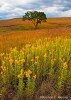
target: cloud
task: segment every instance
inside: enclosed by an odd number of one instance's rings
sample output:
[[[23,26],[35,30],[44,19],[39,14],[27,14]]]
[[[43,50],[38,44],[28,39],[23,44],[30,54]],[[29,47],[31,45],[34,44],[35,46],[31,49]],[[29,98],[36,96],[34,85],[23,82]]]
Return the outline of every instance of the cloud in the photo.
[[[35,11],[33,10],[44,11],[47,15],[47,17],[71,17],[71,0],[0,0],[0,19],[8,19],[16,17],[22,17],[26,11],[30,10]]]
[[[71,10],[67,10],[69,11],[61,12],[60,16],[65,17],[71,17]]]
[[[31,3],[34,1],[32,0],[0,0],[0,2],[1,4],[6,3],[16,6],[16,5],[20,5],[24,4]],[[37,1],[38,0],[36,0],[36,1]]]

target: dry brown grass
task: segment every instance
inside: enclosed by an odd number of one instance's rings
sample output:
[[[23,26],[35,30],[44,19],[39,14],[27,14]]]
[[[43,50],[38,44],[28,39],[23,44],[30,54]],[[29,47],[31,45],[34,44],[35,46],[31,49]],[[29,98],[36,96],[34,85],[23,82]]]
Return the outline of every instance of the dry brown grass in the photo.
[[[61,27],[56,28],[55,25],[56,24],[59,25],[60,26],[60,24],[70,25],[71,21],[71,18],[58,18],[60,19],[56,18],[49,18],[46,23],[43,23],[39,26],[42,27],[46,27],[45,29],[40,29],[34,30],[28,29],[30,30],[20,30],[22,29],[18,30],[14,30],[12,29],[10,30],[4,30],[7,29],[7,27],[12,28],[11,26],[18,26],[18,28],[20,24],[21,25],[24,27],[24,26],[27,27],[33,27],[33,24],[29,21],[25,21],[25,22],[21,19],[14,19],[2,21],[0,21],[0,28],[4,27],[3,28],[3,29],[0,29],[1,30],[0,35],[0,51],[8,50],[8,48],[17,46],[19,48],[24,45],[24,44],[29,42],[33,40],[33,39],[35,40],[39,38],[48,37],[62,36],[63,38],[65,37],[69,37],[67,38],[71,37],[71,27]],[[50,28],[48,28],[49,25]],[[3,30],[5,31],[3,32],[2,32]],[[54,24],[52,23],[56,23]]]
[[[23,19],[19,18],[15,19],[7,20],[0,21],[0,26],[8,26],[12,25],[10,26],[15,25],[24,25],[22,26],[26,25],[30,25],[33,24],[29,21],[23,21]],[[45,25],[46,27],[48,23],[53,24],[51,23],[62,24],[71,24],[71,18],[48,18],[47,21],[47,23],[42,23],[43,27]]]
[[[6,32],[2,32],[0,35],[0,51],[7,50],[8,50],[8,48],[16,46],[19,48],[21,48],[19,47],[24,45],[24,44],[29,42],[33,40],[34,38],[34,40],[45,37],[53,37],[60,36],[64,38],[65,37],[66,37],[70,38],[71,36],[71,28],[60,28],[56,29],[45,29],[47,30],[43,29],[41,30],[37,30],[23,31],[18,31]]]

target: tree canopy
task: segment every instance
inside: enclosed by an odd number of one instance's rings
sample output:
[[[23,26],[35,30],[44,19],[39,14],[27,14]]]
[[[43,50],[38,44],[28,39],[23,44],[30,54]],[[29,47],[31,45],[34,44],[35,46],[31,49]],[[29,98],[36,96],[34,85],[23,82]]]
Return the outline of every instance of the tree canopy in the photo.
[[[37,28],[38,24],[41,24],[41,22],[46,22],[46,18],[47,20],[46,15],[44,12],[32,11],[28,11],[28,13],[27,11],[23,17],[23,20],[29,20],[33,22],[31,23],[33,23],[35,28]]]

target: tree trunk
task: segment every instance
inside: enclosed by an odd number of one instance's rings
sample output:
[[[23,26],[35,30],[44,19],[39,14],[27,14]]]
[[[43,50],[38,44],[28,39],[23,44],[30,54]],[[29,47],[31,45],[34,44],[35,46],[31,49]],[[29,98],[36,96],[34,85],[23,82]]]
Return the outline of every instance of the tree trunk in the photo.
[[[37,29],[38,24],[36,22],[35,26],[35,29]]]

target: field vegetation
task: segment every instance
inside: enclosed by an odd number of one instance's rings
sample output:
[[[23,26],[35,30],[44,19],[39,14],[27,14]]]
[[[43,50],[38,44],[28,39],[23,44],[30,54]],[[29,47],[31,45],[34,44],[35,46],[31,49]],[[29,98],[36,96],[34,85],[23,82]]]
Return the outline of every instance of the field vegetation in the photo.
[[[71,18],[59,18],[61,19],[55,18],[49,18],[46,23],[43,23],[37,27],[39,28],[35,30],[31,22],[29,21],[27,21],[23,22],[22,19],[15,19],[3,21],[0,21],[0,99],[3,100],[38,100],[45,99],[45,97],[49,100],[51,100],[51,98],[52,96],[52,100],[58,100],[60,98],[61,100],[66,99],[70,100],[71,92]]]

